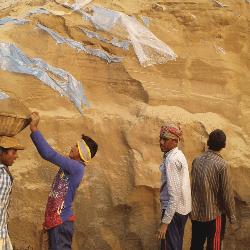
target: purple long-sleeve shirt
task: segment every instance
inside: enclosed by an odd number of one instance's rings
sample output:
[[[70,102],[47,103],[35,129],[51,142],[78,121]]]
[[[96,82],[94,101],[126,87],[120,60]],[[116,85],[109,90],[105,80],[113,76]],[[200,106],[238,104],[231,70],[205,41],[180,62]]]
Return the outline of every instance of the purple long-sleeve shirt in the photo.
[[[61,224],[69,219],[73,214],[72,207],[72,203],[77,189],[82,180],[84,172],[85,163],[73,160],[61,155],[54,150],[47,142],[42,135],[39,130],[37,130],[31,134],[31,138],[35,145],[38,151],[42,158],[56,165],[60,168],[53,182],[47,205],[45,215],[45,221],[43,225],[45,229],[49,229]]]

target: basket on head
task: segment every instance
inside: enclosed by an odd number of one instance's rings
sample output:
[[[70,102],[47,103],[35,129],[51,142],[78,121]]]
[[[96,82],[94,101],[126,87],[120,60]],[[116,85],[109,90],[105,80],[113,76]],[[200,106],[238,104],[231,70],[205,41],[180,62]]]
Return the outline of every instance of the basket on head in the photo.
[[[31,111],[19,101],[15,99],[5,98],[7,99],[0,99],[0,136],[7,136],[12,137],[19,133],[30,124],[30,119]]]

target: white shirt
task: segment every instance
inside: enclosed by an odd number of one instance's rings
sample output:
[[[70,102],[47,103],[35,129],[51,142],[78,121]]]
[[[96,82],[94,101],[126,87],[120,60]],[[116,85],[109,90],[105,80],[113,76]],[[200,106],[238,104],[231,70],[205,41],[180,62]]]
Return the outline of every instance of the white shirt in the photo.
[[[160,192],[161,210],[165,209],[165,213],[162,219],[162,223],[169,224],[173,217],[176,212],[182,215],[187,215],[191,210],[191,192],[188,165],[185,157],[181,150],[176,147],[168,152],[164,153],[163,159],[163,163],[159,167],[162,174],[161,180],[162,180],[161,190]]]

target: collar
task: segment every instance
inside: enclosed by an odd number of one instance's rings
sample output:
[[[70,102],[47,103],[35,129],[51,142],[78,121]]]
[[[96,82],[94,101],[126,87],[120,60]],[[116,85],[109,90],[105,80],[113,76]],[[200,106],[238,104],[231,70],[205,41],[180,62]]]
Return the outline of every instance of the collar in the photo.
[[[2,168],[7,167],[2,163],[0,163],[0,168]]]
[[[169,151],[164,153],[164,157],[167,157],[173,153],[178,151],[178,147],[177,147],[173,148],[173,149]]]
[[[222,158],[223,160],[223,158],[219,152],[218,151],[214,151],[210,149],[209,149],[206,151],[212,154],[214,154]]]
[[[4,168],[7,173],[9,176],[11,180],[12,183],[14,179],[12,175],[9,170],[8,166],[3,165],[5,164],[0,163],[0,168]]]

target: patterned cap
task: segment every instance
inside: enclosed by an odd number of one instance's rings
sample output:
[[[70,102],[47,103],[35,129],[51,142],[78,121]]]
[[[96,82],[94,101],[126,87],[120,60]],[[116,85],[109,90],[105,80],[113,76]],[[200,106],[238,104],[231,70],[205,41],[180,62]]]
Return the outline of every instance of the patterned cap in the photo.
[[[0,146],[4,148],[12,148],[17,150],[21,150],[25,149],[25,146],[24,146],[20,144],[18,139],[14,137],[0,136]]]
[[[164,124],[161,129],[160,133],[160,137],[164,138],[168,138],[182,140],[182,138],[183,132],[174,125],[169,123],[165,124]]]

